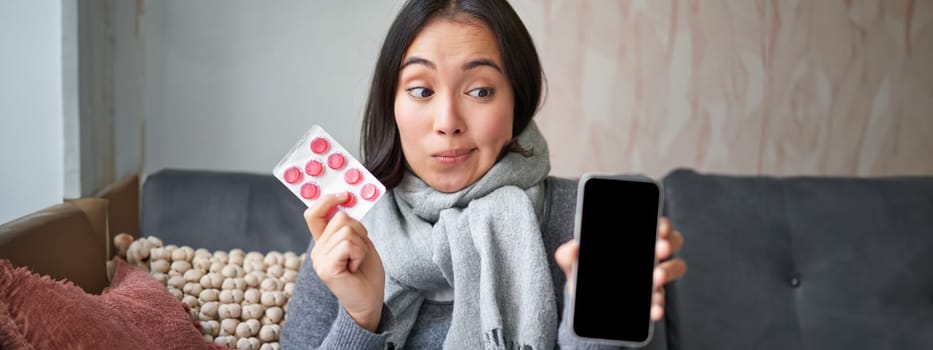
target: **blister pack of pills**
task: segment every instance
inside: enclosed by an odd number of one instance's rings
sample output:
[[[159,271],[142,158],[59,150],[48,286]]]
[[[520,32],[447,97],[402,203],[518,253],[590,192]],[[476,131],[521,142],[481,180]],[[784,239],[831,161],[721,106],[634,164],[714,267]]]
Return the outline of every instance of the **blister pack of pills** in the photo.
[[[273,169],[273,174],[293,193],[309,207],[320,198],[328,194],[348,192],[350,197],[338,206],[338,210],[342,210],[355,219],[360,220],[385,192],[385,186],[319,125],[313,125]]]

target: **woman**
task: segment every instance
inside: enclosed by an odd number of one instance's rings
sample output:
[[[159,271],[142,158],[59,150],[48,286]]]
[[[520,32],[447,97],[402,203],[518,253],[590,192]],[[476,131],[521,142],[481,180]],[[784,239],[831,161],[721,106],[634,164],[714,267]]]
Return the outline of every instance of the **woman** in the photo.
[[[362,129],[364,164],[387,186],[388,192],[360,222],[331,209],[346,199],[344,194],[326,196],[304,213],[313,241],[290,304],[281,344],[286,348],[336,348],[359,349],[406,348],[514,348],[529,349],[572,348],[584,343],[572,337],[564,319],[564,288],[578,251],[572,235],[576,182],[547,176],[550,169],[546,144],[532,121],[540,103],[543,73],[532,40],[514,10],[503,0],[409,0],[391,25],[377,63]],[[681,276],[687,266],[680,259],[661,262],[656,270],[652,319],[659,320],[663,313],[663,284]],[[682,239],[665,218],[659,231],[658,258],[666,259],[679,249]]]

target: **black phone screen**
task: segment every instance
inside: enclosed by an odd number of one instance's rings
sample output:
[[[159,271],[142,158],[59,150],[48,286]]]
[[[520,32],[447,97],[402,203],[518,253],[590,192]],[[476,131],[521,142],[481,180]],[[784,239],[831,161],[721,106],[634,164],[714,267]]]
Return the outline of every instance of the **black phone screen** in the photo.
[[[582,201],[579,210],[578,235],[580,247],[577,265],[573,318],[573,327],[576,334],[581,337],[630,342],[644,342],[650,337],[650,314],[657,225],[660,207],[660,189],[654,182],[598,178],[591,178],[584,183]]]

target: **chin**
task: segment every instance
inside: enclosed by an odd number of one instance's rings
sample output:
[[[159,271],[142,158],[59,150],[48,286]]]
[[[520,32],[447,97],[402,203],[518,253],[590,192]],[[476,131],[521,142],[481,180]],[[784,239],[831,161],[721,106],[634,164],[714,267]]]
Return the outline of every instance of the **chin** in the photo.
[[[433,183],[428,183],[431,187],[440,192],[447,193],[453,193],[461,190],[465,188],[471,184],[471,183],[462,179],[457,179],[453,181],[446,179],[439,179],[442,181],[437,181]]]
[[[447,193],[453,193],[461,190],[467,186],[463,186],[452,184],[445,184],[447,183],[436,186],[432,186],[434,189],[440,192]]]

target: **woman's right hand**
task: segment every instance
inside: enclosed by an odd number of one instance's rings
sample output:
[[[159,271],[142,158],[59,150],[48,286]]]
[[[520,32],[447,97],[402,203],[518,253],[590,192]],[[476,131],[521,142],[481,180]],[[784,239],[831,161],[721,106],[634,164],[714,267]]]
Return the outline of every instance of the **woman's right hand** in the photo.
[[[305,211],[304,216],[315,243],[310,253],[310,258],[315,272],[337,298],[351,317],[362,327],[370,331],[375,331],[381,318],[384,293],[385,275],[380,256],[369,238],[366,228],[357,220],[340,211],[333,213],[337,205],[347,200],[347,192],[342,193],[326,195]]]

